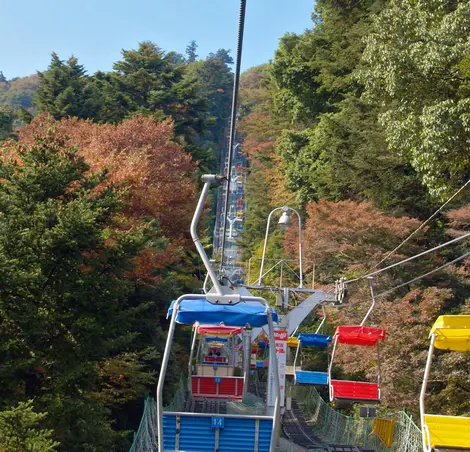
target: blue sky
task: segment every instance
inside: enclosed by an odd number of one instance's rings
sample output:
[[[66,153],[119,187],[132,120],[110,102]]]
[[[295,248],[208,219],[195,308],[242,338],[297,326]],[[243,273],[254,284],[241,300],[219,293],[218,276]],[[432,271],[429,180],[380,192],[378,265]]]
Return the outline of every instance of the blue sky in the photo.
[[[138,42],[149,40],[156,42],[163,50],[173,50],[183,53],[190,40],[195,39],[199,46],[198,53],[201,57],[220,48],[230,48],[235,53],[238,21],[239,0],[40,0],[1,0],[0,5],[0,69],[7,78],[27,75],[46,68],[50,60],[50,53],[55,50],[63,60],[74,54],[91,74],[98,69],[111,70],[113,62],[119,60],[121,49],[136,48]],[[314,0],[247,0],[247,15],[243,62],[243,69],[266,62],[272,58],[280,37],[287,32],[299,33],[312,26],[310,17],[313,10]]]

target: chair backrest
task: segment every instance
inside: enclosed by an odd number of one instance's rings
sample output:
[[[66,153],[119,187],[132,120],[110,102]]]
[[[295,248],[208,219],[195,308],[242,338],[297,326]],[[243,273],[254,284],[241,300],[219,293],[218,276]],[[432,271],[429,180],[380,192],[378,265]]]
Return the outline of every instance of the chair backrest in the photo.
[[[295,383],[298,384],[326,386],[328,385],[328,373],[324,372],[299,371],[295,371]]]
[[[309,346],[321,348],[327,348],[329,344],[330,344],[332,340],[331,336],[321,334],[313,333],[300,333],[298,337],[301,346],[304,347]]]
[[[470,418],[465,417],[432,415],[424,414],[425,426],[425,434],[430,444],[427,445],[434,449],[438,447],[455,448],[470,448]]]
[[[341,399],[355,401],[374,401],[376,402],[380,400],[380,393],[378,383],[349,381],[339,380],[330,380],[330,395],[332,400],[337,400]]]
[[[243,377],[223,377],[201,376],[191,376],[191,385],[193,397],[220,398],[229,398],[238,399],[242,398],[244,379]]]

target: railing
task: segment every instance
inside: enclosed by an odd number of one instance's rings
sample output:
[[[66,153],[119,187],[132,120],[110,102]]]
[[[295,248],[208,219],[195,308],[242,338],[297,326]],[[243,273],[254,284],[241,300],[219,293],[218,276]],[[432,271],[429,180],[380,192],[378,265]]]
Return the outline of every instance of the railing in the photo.
[[[422,452],[422,441],[421,432],[410,417],[403,411],[394,415],[395,424],[393,442],[390,448],[385,447],[372,431],[373,418],[358,418],[344,415],[333,409],[322,398],[315,388],[301,388],[295,387],[294,391],[299,391],[297,398],[305,415],[307,421],[317,436],[327,443],[360,446],[364,448],[374,449],[378,452]],[[158,448],[156,425],[156,407],[154,398],[146,397],[143,414],[138,431],[134,435],[134,442],[129,452],[156,452]],[[229,403],[228,411],[243,416],[256,414],[261,415],[263,410],[263,404],[252,401],[253,407],[247,400],[242,403]],[[186,383],[186,379],[182,377],[179,387],[172,401],[163,411],[167,412],[183,412]],[[295,445],[282,444],[280,450],[296,451]],[[294,392],[291,396],[297,396]]]

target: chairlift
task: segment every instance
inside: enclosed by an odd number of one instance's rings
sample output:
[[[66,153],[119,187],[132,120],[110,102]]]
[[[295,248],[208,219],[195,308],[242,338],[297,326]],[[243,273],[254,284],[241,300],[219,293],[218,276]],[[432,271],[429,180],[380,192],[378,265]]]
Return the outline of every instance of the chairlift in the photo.
[[[301,368],[302,366],[302,358],[301,347],[314,347],[328,350],[327,349],[332,340],[331,336],[318,333],[326,320],[325,308],[322,305],[323,315],[323,319],[315,333],[299,333],[298,338],[288,338],[288,346],[289,344],[289,339],[291,344],[297,342],[297,348],[294,363],[294,378],[295,384],[312,385],[319,385],[324,386],[328,385],[328,372],[297,370],[296,365],[300,350],[301,362]],[[297,339],[297,341],[292,340]]]
[[[380,403],[381,396],[380,391],[381,378],[380,361],[380,342],[384,342],[386,337],[385,330],[378,328],[365,327],[364,324],[375,306],[375,298],[372,283],[372,278],[368,278],[369,282],[372,300],[372,304],[360,325],[346,326],[338,326],[335,332],[333,350],[329,367],[328,372],[329,389],[330,401]],[[331,378],[331,372],[338,343],[353,346],[365,346],[377,348],[377,360],[378,376],[377,383],[357,381],[339,380]]]
[[[434,349],[445,350],[459,352],[470,352],[470,315],[445,315],[439,317],[434,324],[430,332],[430,344],[420,397],[420,411],[424,452],[428,452],[446,449],[461,450],[470,450],[470,417],[428,414],[426,414],[424,404],[427,385],[431,368]]]

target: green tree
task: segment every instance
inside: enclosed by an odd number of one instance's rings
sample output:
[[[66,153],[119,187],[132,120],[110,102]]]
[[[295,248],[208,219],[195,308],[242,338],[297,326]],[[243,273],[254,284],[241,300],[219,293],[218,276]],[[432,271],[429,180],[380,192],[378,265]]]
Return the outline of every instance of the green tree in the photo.
[[[110,368],[120,368],[120,374],[127,378],[126,368],[134,374],[130,379],[136,383],[144,381],[146,372],[138,366],[128,365],[137,359],[136,355],[127,353],[135,339],[139,313],[148,308],[139,298],[130,303],[130,296],[135,292],[135,284],[127,274],[134,268],[133,259],[143,247],[148,237],[141,229],[124,227],[126,223],[116,217],[122,208],[118,193],[112,186],[102,187],[107,173],[89,175],[89,167],[73,148],[69,147],[50,130],[35,138],[30,145],[6,143],[0,167],[0,212],[0,357],[2,364],[0,371],[0,398],[4,404],[33,398],[39,410],[49,412],[43,423],[54,431],[54,438],[61,442],[60,451],[110,451],[116,446],[120,436],[111,429],[111,406],[95,395],[104,391]]]
[[[147,41],[139,44],[138,50],[122,50],[122,59],[113,65],[114,71],[107,74],[97,73],[92,82],[96,88],[95,103],[100,105],[100,111],[97,115],[97,120],[105,122],[119,122],[127,116],[137,113],[152,115],[158,119],[170,117],[174,120],[178,143],[206,168],[213,168],[215,163],[211,149],[206,149],[201,145],[206,128],[207,101],[204,97],[201,88],[201,81],[192,73],[188,72],[183,60],[174,52],[166,52],[153,43]]]
[[[14,136],[13,129],[14,122],[15,118],[15,115],[12,109],[8,105],[4,105],[4,107],[0,109],[0,142],[5,140]]]
[[[204,121],[207,132],[202,135],[198,144],[203,148],[211,151],[215,156],[218,162],[220,154],[221,146],[224,141],[224,130],[231,112],[231,104],[233,88],[233,74],[229,65],[233,63],[228,51],[220,48],[216,53],[212,53],[204,60],[197,61],[189,65],[187,70],[188,74],[199,82],[199,96],[206,101],[207,110],[204,113]]]
[[[195,40],[192,40],[188,45],[186,48],[186,60],[188,63],[192,63],[196,61],[198,56],[196,52],[197,52],[198,45],[197,44]]]
[[[51,439],[52,434],[52,430],[43,430],[39,425],[47,415],[47,413],[37,413],[33,411],[33,403],[31,400],[27,402],[21,402],[16,406],[12,408],[0,411],[0,452],[50,452],[55,451],[59,443]]]
[[[470,48],[468,38],[470,27],[470,4],[466,1],[434,0],[422,3],[406,0],[392,0],[375,20],[373,31],[367,38],[367,46],[363,58],[367,66],[360,72],[360,79],[366,88],[366,99],[380,105],[383,110],[380,116],[380,121],[384,128],[387,141],[391,149],[408,160],[435,197],[445,197],[470,176],[470,151],[468,145],[470,134],[469,116],[470,112],[470,79],[469,62]]]
[[[34,111],[33,98],[39,82],[39,77],[35,74],[27,77],[15,78],[11,80],[0,79],[0,104],[7,103],[11,108],[15,109],[23,107],[31,111]]]
[[[52,115],[56,119],[72,116],[80,118],[91,118],[95,117],[97,108],[94,103],[92,89],[89,83],[89,79],[83,66],[78,63],[78,59],[74,57],[69,58],[66,63],[60,59],[56,53],[52,53],[52,59],[47,71],[43,72],[38,72],[39,80],[39,85],[35,97],[35,105],[40,112],[46,112]]]

